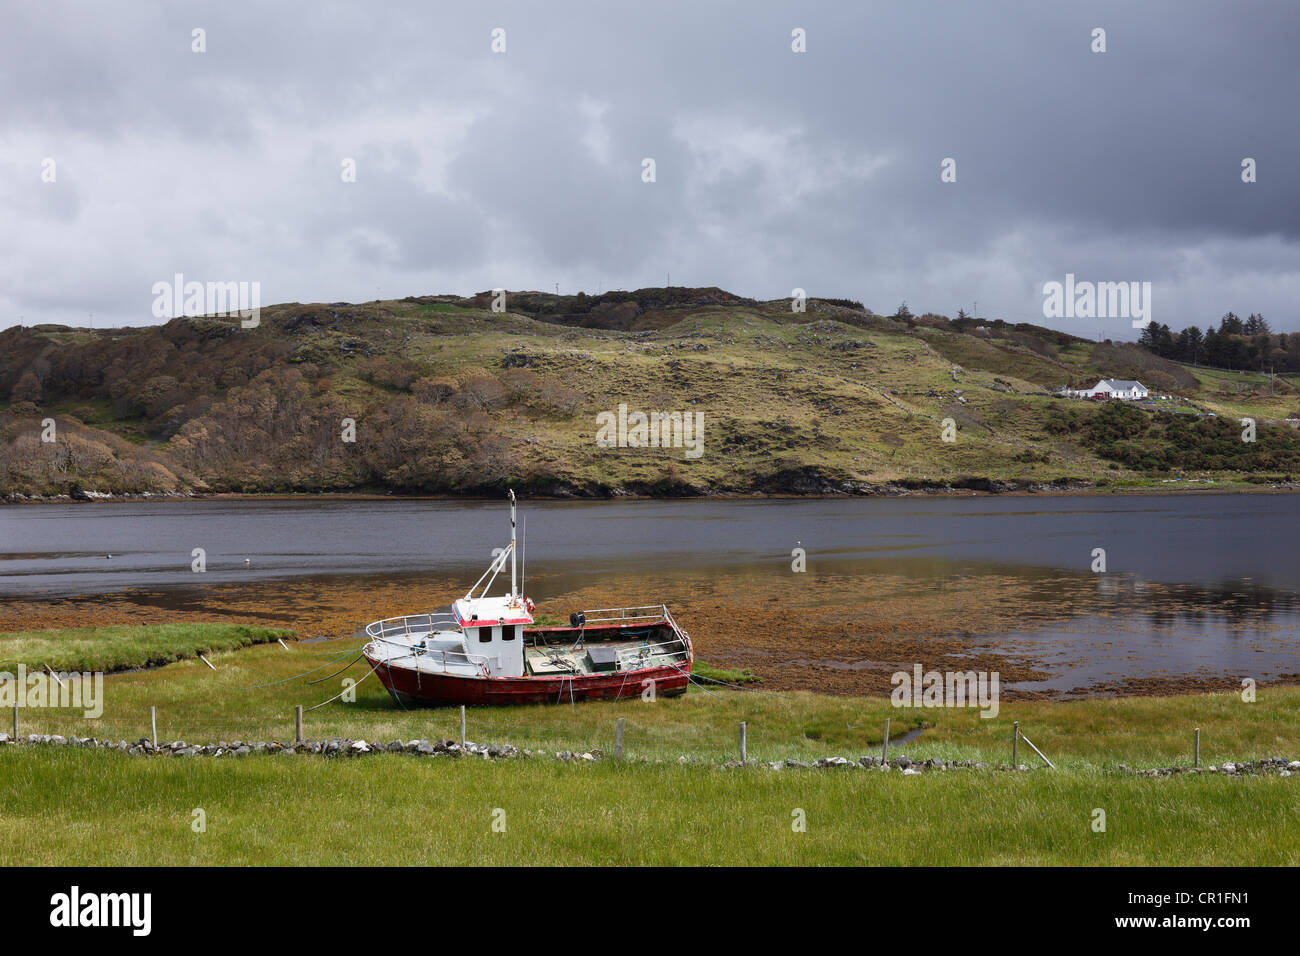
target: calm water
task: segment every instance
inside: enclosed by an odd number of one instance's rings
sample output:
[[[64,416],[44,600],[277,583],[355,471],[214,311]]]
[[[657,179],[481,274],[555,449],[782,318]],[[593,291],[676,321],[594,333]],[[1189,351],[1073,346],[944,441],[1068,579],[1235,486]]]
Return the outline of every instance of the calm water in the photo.
[[[1300,498],[1284,495],[1174,496],[586,502],[525,502],[521,510],[529,571],[543,572],[528,589],[539,600],[607,576],[617,580],[624,595],[642,578],[697,580],[705,573],[726,587],[791,581],[790,551],[799,541],[808,551],[808,571],[867,580],[873,575],[898,575],[930,589],[964,575],[994,574],[1024,582],[1035,590],[1022,630],[994,635],[972,634],[1053,666],[1054,679],[1028,686],[1065,690],[1129,677],[1243,673],[1261,678],[1300,672]],[[508,511],[502,502],[400,501],[218,501],[18,506],[0,508],[0,602],[142,588],[182,595],[199,587],[191,566],[193,548],[205,548],[207,565],[201,584],[320,575],[416,576],[435,572],[473,582],[508,536]],[[1064,616],[1046,614],[1067,599],[1062,574],[1086,579],[1096,595]],[[1106,549],[1108,575],[1089,576],[1093,548]]]
[[[1109,573],[1132,573],[1148,580],[1215,587],[1240,585],[1294,593],[1300,583],[1300,497],[1280,495],[1205,495],[1113,498],[1064,497],[604,502],[526,502],[522,509],[528,560],[541,570],[635,571],[765,566],[788,573],[791,549],[800,541],[809,553],[810,569],[863,561],[922,570],[928,562],[1087,571],[1093,547],[1106,548]],[[194,583],[191,551],[205,549],[207,583],[322,573],[439,572],[479,574],[494,549],[508,541],[508,512],[501,502],[399,501],[216,501],[20,506],[0,507],[0,596],[59,595]]]

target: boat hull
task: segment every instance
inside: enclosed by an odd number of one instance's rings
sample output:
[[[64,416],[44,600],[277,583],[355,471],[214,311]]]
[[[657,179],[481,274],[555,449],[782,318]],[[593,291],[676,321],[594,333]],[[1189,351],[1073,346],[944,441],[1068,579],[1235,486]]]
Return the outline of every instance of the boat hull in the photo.
[[[657,698],[680,695],[687,689],[691,664],[690,660],[671,666],[650,667],[629,671],[569,676],[468,677],[420,672],[409,668],[393,667],[380,659],[370,661],[377,676],[397,702],[405,706],[540,704],[590,700],[614,700],[653,695]]]

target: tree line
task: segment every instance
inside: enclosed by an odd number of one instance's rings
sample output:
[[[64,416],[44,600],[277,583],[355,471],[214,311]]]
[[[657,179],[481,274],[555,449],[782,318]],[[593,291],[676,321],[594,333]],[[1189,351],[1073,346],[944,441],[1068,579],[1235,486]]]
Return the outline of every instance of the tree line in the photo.
[[[1244,320],[1231,311],[1223,316],[1217,328],[1209,325],[1204,331],[1191,325],[1175,335],[1167,324],[1152,322],[1144,328],[1138,341],[1140,346],[1161,357],[1181,362],[1235,370],[1252,371],[1300,372],[1300,333],[1273,333],[1263,314],[1251,313]]]

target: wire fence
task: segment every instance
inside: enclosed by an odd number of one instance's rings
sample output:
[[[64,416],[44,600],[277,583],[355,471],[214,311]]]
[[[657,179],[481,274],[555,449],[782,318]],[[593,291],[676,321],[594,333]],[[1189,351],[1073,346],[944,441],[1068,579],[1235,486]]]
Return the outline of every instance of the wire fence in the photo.
[[[1061,734],[1030,740],[1017,721],[995,721],[977,738],[964,743],[924,739],[925,728],[910,722],[891,730],[891,718],[885,717],[882,726],[850,725],[839,736],[824,740],[817,734],[801,734],[750,719],[705,724],[689,720],[640,719],[634,710],[612,718],[609,711],[568,724],[537,725],[496,708],[430,708],[417,711],[328,711],[314,716],[298,707],[293,712],[246,715],[158,709],[107,712],[97,717],[49,708],[14,708],[7,734],[21,743],[48,735],[133,746],[146,741],[166,749],[179,742],[189,747],[222,747],[226,753],[243,743],[300,750],[289,745],[364,740],[369,748],[387,750],[396,742],[406,751],[417,741],[458,745],[485,756],[487,746],[512,747],[535,756],[707,764],[741,763],[837,766],[846,763],[922,767],[931,763],[980,767],[1055,770],[1063,758],[1047,753],[1062,746]],[[1188,728],[1186,749],[1170,757],[1166,748],[1147,757],[1174,771],[1217,768],[1214,761],[1202,761],[1202,729]],[[1066,767],[1091,766],[1133,772],[1107,748],[1097,753],[1066,752]],[[1274,757],[1258,761],[1291,775],[1300,774],[1300,761]],[[1241,760],[1241,754],[1223,753],[1219,759]]]
[[[493,709],[465,708],[463,722],[460,708],[433,708],[416,711],[352,711],[341,709],[300,715],[295,712],[240,715],[165,709],[106,711],[97,718],[63,710],[24,708],[6,732],[19,741],[49,735],[131,745],[144,741],[166,745],[179,741],[191,746],[261,742],[284,745],[299,741],[364,740],[372,745],[421,740],[507,745],[532,752],[688,761],[703,760],[813,758],[836,750],[851,758],[879,752],[880,746],[858,727],[857,740],[838,747],[814,736],[769,729],[751,719],[728,724],[664,720],[663,716],[641,721],[632,704],[626,717],[610,717],[607,709],[599,720],[586,716],[569,724],[536,724]]]
[[[810,715],[791,704],[787,695],[715,682],[714,690],[702,686],[675,702],[639,703],[635,700],[517,707],[460,707],[396,708],[388,698],[375,695],[333,704],[326,709],[286,703],[257,712],[164,705],[109,708],[93,716],[78,709],[13,705],[11,714],[0,716],[0,731],[19,742],[51,735],[131,746],[144,741],[164,746],[181,742],[190,747],[230,747],[255,743],[286,745],[311,741],[364,741],[371,746],[408,745],[418,741],[507,746],[539,754],[707,763],[800,761],[845,758],[849,761],[883,763],[895,758],[989,761],[1053,769],[1063,751],[1066,763],[1121,767],[1113,749],[1089,734],[1079,741],[1068,729],[1049,720],[1029,740],[1017,719],[976,720],[972,732],[926,734],[933,725],[914,714],[888,716],[888,700],[843,701],[834,712]],[[1201,766],[1201,727],[1187,728],[1185,751],[1173,738],[1151,746],[1134,748],[1150,759],[1163,759],[1176,748],[1176,764],[1194,768]]]
[[[925,729],[910,725],[891,731],[891,718],[883,720],[883,733],[874,733],[865,724],[847,728],[840,737],[827,741],[818,734],[792,734],[747,719],[731,724],[637,719],[637,715],[585,719],[569,725],[541,725],[492,709],[456,707],[401,711],[326,712],[314,715],[298,706],[292,712],[243,715],[160,708],[106,712],[95,717],[53,708],[15,708],[7,731],[17,742],[53,735],[131,746],[146,741],[154,745],[225,746],[256,742],[285,746],[306,741],[363,740],[371,745],[406,744],[419,740],[481,745],[506,745],[536,753],[586,755],[616,758],[714,762],[759,760],[816,759],[832,753],[852,761],[864,758],[884,762],[903,755],[903,748],[917,743]],[[1018,745],[1023,740],[1048,768],[1052,762],[1022,734],[1016,721],[1008,747],[1013,767],[1017,765]],[[974,753],[1006,742],[1005,729],[989,728],[987,743],[969,748]],[[1196,758],[1199,763],[1200,735],[1196,731]]]

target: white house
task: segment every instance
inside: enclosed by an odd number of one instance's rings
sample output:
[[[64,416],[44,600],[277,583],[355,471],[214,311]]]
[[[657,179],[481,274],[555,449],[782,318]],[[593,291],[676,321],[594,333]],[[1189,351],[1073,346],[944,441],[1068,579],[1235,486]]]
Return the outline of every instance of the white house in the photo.
[[[1066,389],[1066,396],[1077,398],[1089,398],[1132,400],[1141,400],[1149,397],[1149,390],[1139,382],[1130,380],[1113,380],[1103,379],[1092,387],[1078,390]]]

